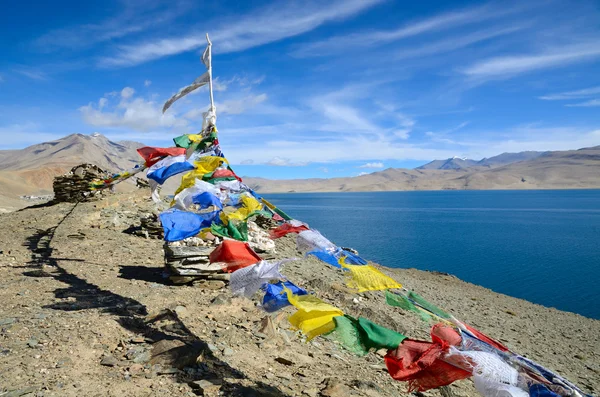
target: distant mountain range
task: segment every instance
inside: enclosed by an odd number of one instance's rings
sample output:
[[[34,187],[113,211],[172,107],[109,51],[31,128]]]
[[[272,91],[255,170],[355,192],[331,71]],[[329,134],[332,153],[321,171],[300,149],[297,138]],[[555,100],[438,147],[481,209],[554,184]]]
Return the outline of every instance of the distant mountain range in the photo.
[[[429,190],[538,189],[561,189],[600,188],[600,146],[576,150],[562,151],[505,153],[479,161],[456,158],[444,160],[435,160],[415,169],[389,169],[361,176],[344,178],[318,179],[271,180],[260,178],[244,178],[245,182],[259,192],[315,192],[362,191]]]
[[[545,154],[547,152],[527,151],[516,153],[503,153],[494,157],[486,158],[478,161],[469,159],[463,159],[455,157],[444,160],[435,160],[416,168],[424,170],[430,169],[447,170],[456,170],[470,168],[479,166],[484,167],[491,168],[536,158]]]
[[[323,179],[272,180],[253,177],[244,178],[245,182],[259,192],[316,192],[361,191],[426,190],[461,189],[527,189],[600,188],[600,146],[575,150],[566,151],[505,153],[478,161],[469,159],[454,158],[433,161],[415,169],[390,169],[354,177]],[[37,144],[21,150],[0,150],[0,207],[9,198],[13,206],[20,195],[47,194],[52,192],[52,183],[54,176],[63,174],[75,165],[86,162],[95,164],[107,170],[116,172],[131,168],[142,160],[135,150],[144,144],[128,141],[113,142],[98,133],[90,135],[74,134],[54,141]]]

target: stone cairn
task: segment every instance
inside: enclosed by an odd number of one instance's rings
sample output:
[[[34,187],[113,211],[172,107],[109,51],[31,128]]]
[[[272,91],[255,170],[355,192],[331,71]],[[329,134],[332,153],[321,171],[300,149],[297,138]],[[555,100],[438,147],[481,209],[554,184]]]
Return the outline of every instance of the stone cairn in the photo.
[[[219,237],[214,237],[214,240],[205,240],[198,237],[192,237],[181,241],[165,243],[164,247],[165,269],[168,274],[171,281],[176,284],[185,284],[190,283],[199,284],[207,288],[216,289],[224,287],[231,276],[223,270],[222,266],[218,263],[210,263],[209,255],[220,243]]]
[[[221,243],[221,239],[208,232],[203,238],[197,237],[191,237],[178,242],[164,243],[165,269],[171,281],[176,284],[186,284],[191,283],[198,284],[204,288],[217,289],[224,287],[230,278],[230,274],[226,272],[220,263],[210,263],[210,254]],[[248,243],[253,250],[261,255],[262,259],[273,259],[275,252],[275,242],[269,238],[268,233],[252,221],[248,221]],[[258,218],[260,223],[270,225],[267,218],[263,219]]]
[[[163,239],[163,229],[157,214],[155,213],[147,213],[145,212],[140,214],[140,227],[135,230],[133,234],[143,237],[153,239]]]
[[[72,168],[69,172],[61,176],[55,177],[53,182],[54,200],[58,202],[72,202],[87,201],[93,198],[101,190],[94,190],[90,187],[90,183],[95,180],[105,180],[112,175],[93,164],[82,164]]]

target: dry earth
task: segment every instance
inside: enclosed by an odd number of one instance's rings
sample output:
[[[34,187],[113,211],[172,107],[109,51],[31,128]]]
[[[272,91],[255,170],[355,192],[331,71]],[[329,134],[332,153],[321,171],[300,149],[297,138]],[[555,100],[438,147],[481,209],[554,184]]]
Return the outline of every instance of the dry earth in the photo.
[[[260,396],[406,396],[406,385],[389,378],[380,355],[373,351],[363,358],[354,356],[323,336],[307,343],[290,328],[286,319],[290,308],[271,316],[259,310],[256,299],[231,298],[229,290],[213,290],[195,286],[174,286],[162,279],[162,241],[133,236],[123,231],[139,223],[139,211],[151,211],[151,204],[143,192],[116,195],[91,203],[46,205],[0,215],[0,396],[190,396],[197,395]],[[592,395],[600,391],[600,322],[495,293],[450,276],[409,269],[382,269],[406,286],[520,353],[569,378]],[[429,340],[428,325],[410,313],[387,306],[381,292],[355,294],[346,289],[341,272],[318,261],[305,259],[285,264],[283,271],[291,280],[353,316],[363,316],[411,337]],[[432,390],[419,396],[478,396],[469,379],[440,390]],[[277,240],[278,257],[298,256],[292,236]]]

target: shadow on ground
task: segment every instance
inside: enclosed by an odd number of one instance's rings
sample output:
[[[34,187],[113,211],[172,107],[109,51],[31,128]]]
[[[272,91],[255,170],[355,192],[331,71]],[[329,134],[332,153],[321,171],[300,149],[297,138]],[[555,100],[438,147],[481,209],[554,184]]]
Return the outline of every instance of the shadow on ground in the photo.
[[[163,284],[168,285],[173,285],[168,278],[163,277],[163,269],[155,267],[139,266],[120,266],[119,276],[117,277],[130,280],[138,280],[153,283]]]
[[[27,264],[34,269],[23,274],[30,277],[51,277],[67,285],[65,288],[59,288],[54,291],[56,298],[69,300],[55,303],[44,307],[56,310],[71,311],[94,309],[114,315],[121,326],[130,331],[146,338],[154,343],[165,340],[177,340],[184,344],[167,352],[181,358],[202,356],[202,369],[204,373],[198,379],[214,378],[221,379],[223,383],[220,391],[232,396],[289,396],[276,388],[257,381],[250,387],[227,381],[224,379],[246,379],[245,375],[214,355],[207,343],[188,329],[175,312],[167,309],[152,318],[148,318],[147,308],[137,300],[125,297],[108,290],[103,289],[67,271],[59,265],[60,259],[53,257],[52,241],[57,229],[73,212],[79,204],[75,204],[71,210],[53,227],[37,231],[26,239],[25,245],[31,253],[31,261]],[[132,277],[135,272],[139,271],[147,274],[137,275],[144,281],[156,282],[156,268],[148,268],[131,266],[121,271],[124,278]],[[177,325],[171,326],[168,332],[155,325],[167,317]],[[195,380],[185,373],[178,373],[177,382],[186,383]],[[43,266],[51,267],[50,271],[44,271]]]

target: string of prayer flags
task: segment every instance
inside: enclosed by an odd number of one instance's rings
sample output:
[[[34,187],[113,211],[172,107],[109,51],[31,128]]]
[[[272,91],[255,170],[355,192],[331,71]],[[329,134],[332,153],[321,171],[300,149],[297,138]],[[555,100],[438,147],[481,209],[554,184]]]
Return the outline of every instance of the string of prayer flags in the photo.
[[[307,337],[308,342],[317,336],[333,331],[335,327],[334,317],[344,315],[343,311],[325,302],[314,296],[308,295],[297,296],[293,294],[291,290],[284,288],[289,302],[299,310],[290,316],[288,320],[295,328],[300,329]]]
[[[307,291],[297,286],[290,281],[280,281],[274,284],[266,284],[262,287],[265,292],[262,302],[262,308],[267,312],[271,313],[290,305],[286,294],[284,288],[288,289],[295,295],[308,295]]]
[[[279,268],[284,261],[273,262],[267,261],[261,261],[261,262],[239,269],[232,273],[230,279],[230,287],[234,295],[242,295],[250,299],[261,287],[264,284],[273,279],[282,279],[285,277],[279,273]]]
[[[394,289],[399,289],[403,286],[390,277],[384,274],[377,269],[369,265],[350,265],[343,263],[342,267],[349,270],[349,278],[347,282],[347,286],[353,289],[357,289],[359,293],[368,291]]]

